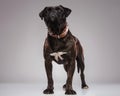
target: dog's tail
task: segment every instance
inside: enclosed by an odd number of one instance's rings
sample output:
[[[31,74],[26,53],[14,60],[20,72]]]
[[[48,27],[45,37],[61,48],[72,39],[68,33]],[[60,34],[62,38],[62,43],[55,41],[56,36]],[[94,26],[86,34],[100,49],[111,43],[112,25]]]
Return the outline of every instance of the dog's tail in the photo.
[[[83,70],[84,72],[84,66],[85,68],[84,62],[84,58],[83,49],[79,41],[77,43],[78,49],[78,53],[76,58],[77,62],[77,66],[78,72],[79,73],[80,68],[82,72]]]

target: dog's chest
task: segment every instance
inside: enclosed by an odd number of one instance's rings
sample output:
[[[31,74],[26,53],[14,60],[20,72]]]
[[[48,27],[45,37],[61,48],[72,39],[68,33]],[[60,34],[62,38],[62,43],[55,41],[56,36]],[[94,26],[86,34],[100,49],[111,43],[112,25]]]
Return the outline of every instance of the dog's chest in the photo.
[[[66,42],[64,40],[60,39],[53,39],[55,40],[51,40],[49,41],[50,45],[50,46],[53,51],[54,52],[63,51],[61,50],[65,49],[66,45]]]
[[[68,55],[69,53],[67,49],[66,51],[66,47],[67,41],[64,41],[64,39],[53,39],[55,40],[51,40],[49,41],[51,49],[52,49],[52,53],[51,51],[50,55],[53,59],[53,60],[59,64],[67,63]]]
[[[52,52],[54,53],[50,53],[50,55],[53,59],[53,60],[59,64],[67,63],[66,60],[67,62],[66,58],[67,59],[66,57],[68,53],[66,52]]]

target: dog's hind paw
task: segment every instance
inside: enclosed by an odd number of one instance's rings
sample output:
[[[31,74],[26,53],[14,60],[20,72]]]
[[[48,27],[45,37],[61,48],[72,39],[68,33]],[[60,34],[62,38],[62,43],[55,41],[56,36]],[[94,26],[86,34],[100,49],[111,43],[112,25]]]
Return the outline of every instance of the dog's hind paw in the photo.
[[[53,89],[47,89],[42,92],[45,94],[53,94],[54,93]]]
[[[82,89],[87,89],[90,88],[86,85],[82,85]]]

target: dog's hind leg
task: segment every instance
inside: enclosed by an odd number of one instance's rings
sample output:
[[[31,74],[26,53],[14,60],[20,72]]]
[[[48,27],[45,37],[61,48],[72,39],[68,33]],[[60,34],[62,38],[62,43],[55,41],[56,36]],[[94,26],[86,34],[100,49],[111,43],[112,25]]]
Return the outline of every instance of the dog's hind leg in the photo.
[[[69,67],[66,63],[64,66],[65,71],[67,72]],[[66,90],[66,84],[64,84],[63,87],[64,90]]]
[[[83,54],[81,55],[79,54],[76,59],[77,61],[78,73],[80,68],[81,72],[81,74],[80,75],[82,84],[81,84],[83,89],[87,89],[88,87],[85,81],[84,68],[85,70],[84,59]]]

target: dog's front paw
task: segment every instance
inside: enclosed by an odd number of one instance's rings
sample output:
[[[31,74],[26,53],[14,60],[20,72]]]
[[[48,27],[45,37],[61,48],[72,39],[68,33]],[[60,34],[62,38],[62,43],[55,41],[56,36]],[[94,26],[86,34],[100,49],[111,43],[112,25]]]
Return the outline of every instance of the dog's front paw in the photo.
[[[76,92],[73,90],[66,90],[65,94],[68,95],[76,95]]]
[[[53,89],[46,89],[42,92],[45,94],[53,94],[53,92],[54,94]]]

